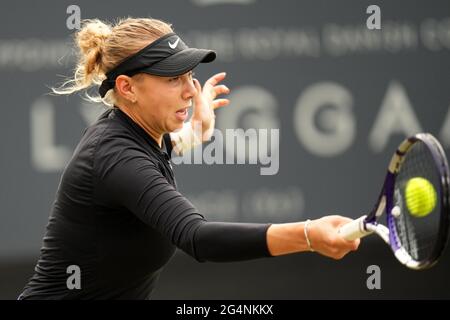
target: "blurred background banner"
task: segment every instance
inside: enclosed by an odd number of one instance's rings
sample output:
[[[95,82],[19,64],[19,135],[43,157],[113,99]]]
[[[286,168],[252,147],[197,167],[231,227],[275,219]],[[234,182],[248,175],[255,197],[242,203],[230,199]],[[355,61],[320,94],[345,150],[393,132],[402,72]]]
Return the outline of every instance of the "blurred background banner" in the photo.
[[[0,298],[15,299],[33,272],[50,210],[61,174],[85,128],[103,111],[104,107],[87,103],[81,96],[59,97],[49,95],[50,89],[72,74],[76,55],[70,43],[77,26],[77,17],[113,20],[126,16],[159,18],[171,23],[189,46],[213,49],[218,52],[218,61],[200,66],[194,71],[202,83],[215,72],[227,71],[226,85],[231,89],[231,105],[217,112],[217,128],[225,134],[226,129],[279,129],[279,138],[265,142],[249,139],[249,145],[269,146],[270,164],[261,157],[244,152],[236,154],[243,164],[178,164],[175,169],[180,190],[212,221],[292,222],[336,213],[356,218],[371,209],[380,190],[388,162],[399,142],[409,135],[424,131],[434,134],[442,143],[448,156],[450,148],[450,6],[449,0],[423,1],[282,1],[248,0],[124,1],[8,1],[0,3],[0,79],[2,96],[0,183]],[[247,298],[251,299],[350,298],[450,298],[450,248],[446,250],[440,263],[430,271],[414,272],[400,266],[379,239],[370,237],[364,240],[360,250],[337,262],[319,256],[307,254],[233,264],[198,264],[180,252],[168,266],[155,293],[155,298]],[[374,264],[381,269],[381,289],[369,289],[366,283]],[[380,10],[380,30],[367,8],[376,4]],[[223,146],[224,157],[231,151]],[[265,167],[271,174],[261,174]]]

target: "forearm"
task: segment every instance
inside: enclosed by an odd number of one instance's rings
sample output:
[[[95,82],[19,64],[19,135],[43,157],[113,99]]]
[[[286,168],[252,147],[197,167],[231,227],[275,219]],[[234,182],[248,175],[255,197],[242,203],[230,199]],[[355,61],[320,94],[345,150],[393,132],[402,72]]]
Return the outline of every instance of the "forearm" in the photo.
[[[207,261],[224,262],[241,261],[266,257],[271,257],[267,247],[266,237],[269,224],[249,223],[210,222],[202,222],[200,227],[196,229],[194,240],[194,246],[195,258],[199,261]]]
[[[305,224],[302,222],[298,222],[294,223],[273,224],[268,228],[267,233],[267,243],[268,249],[271,255],[274,256],[282,255],[310,250],[304,235],[304,230]]]

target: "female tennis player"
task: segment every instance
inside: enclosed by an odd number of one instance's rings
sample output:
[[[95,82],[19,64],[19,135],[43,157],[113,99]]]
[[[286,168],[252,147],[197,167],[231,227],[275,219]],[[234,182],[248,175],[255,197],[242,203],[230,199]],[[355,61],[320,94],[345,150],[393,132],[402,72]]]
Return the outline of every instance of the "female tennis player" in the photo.
[[[337,259],[358,248],[359,240],[348,241],[338,236],[338,228],[352,220],[339,216],[328,216],[312,221],[281,224],[235,223],[210,222],[178,191],[170,162],[172,150],[181,153],[196,144],[209,139],[214,127],[214,109],[227,105],[230,101],[216,97],[229,93],[229,89],[221,83],[226,73],[218,73],[207,80],[203,86],[193,76],[192,70],[200,63],[213,61],[216,56],[214,51],[188,47],[167,23],[159,20],[126,18],[113,25],[97,20],[86,20],[75,38],[80,54],[74,77],[54,92],[61,94],[73,93],[99,85],[99,96],[90,98],[102,101],[110,107],[94,124],[86,129],[70,161],[63,172],[34,274],[18,299],[149,299],[163,268],[178,248],[199,261],[238,261],[310,251]],[[80,269],[81,287],[73,289],[67,285],[69,266],[76,266]],[[192,117],[187,122],[188,110],[194,108]],[[201,134],[192,129],[200,124]]]

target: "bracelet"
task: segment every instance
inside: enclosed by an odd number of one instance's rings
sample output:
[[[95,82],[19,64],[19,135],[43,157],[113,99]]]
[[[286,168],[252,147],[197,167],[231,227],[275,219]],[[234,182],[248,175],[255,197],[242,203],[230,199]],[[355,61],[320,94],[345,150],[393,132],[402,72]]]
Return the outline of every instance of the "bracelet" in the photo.
[[[314,252],[314,250],[311,245],[311,243],[308,236],[308,225],[311,221],[312,220],[308,219],[305,221],[304,228],[304,233],[305,237],[309,250],[309,251]]]

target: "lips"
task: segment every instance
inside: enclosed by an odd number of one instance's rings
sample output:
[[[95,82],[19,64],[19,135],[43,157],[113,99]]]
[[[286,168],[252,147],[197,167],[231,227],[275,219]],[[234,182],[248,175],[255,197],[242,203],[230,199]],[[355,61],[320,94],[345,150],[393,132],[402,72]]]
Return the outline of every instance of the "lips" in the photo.
[[[175,114],[177,118],[179,121],[183,121],[183,122],[187,119],[188,113],[188,107],[184,108],[182,108],[178,110],[177,110]]]

